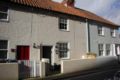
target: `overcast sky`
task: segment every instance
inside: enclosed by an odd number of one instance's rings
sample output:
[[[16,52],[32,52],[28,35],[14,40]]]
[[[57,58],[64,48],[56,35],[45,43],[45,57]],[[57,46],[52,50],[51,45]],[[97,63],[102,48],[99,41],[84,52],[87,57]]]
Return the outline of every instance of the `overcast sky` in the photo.
[[[108,19],[113,22],[120,25],[120,0],[76,0],[76,7],[80,7],[79,8],[87,10],[92,12],[107,19]],[[58,1],[59,2],[63,0],[55,0],[53,1]]]

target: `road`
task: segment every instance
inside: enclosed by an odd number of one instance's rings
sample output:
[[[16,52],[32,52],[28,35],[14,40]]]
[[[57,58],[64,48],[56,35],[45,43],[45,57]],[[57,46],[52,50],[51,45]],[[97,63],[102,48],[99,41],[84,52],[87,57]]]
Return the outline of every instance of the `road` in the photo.
[[[119,71],[120,70],[113,69],[111,70],[107,70],[98,72],[85,75],[80,76],[82,75],[70,78],[62,79],[65,80],[115,80],[113,78],[115,73]],[[120,80],[119,78],[118,80]]]

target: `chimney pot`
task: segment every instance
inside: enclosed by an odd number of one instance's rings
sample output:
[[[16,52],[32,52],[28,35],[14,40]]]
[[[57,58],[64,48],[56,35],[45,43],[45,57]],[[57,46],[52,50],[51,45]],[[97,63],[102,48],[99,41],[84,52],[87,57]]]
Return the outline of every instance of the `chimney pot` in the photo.
[[[63,0],[62,4],[72,7],[76,6],[75,5],[75,0]]]

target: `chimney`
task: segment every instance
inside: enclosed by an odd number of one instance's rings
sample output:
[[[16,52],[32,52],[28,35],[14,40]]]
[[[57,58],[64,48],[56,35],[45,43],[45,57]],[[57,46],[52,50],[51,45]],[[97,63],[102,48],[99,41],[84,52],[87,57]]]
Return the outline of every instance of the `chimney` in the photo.
[[[67,6],[74,7],[75,5],[75,0],[63,0],[62,4],[63,4]]]

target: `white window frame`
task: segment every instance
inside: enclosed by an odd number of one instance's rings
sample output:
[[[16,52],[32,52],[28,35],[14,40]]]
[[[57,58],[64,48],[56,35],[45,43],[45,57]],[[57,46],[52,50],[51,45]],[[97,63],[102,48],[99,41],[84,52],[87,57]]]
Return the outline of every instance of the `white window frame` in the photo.
[[[60,59],[70,59],[70,43],[68,42],[58,42],[58,44],[62,44],[67,43],[68,50],[67,53],[67,57],[62,58],[61,56]],[[60,52],[59,54],[58,52],[59,56],[60,56]],[[59,49],[57,49],[58,51],[59,52]]]
[[[103,36],[104,36],[104,27],[100,25],[98,27],[98,35]],[[102,33],[99,33],[100,32]]]
[[[110,32],[110,33],[112,37],[116,37],[116,30],[115,29],[111,29]]]
[[[116,44],[116,55],[120,55],[120,44]]]
[[[105,45],[103,44],[98,44],[98,55],[100,56],[105,56]],[[100,45],[104,46],[101,48],[104,48],[100,50],[100,46]],[[103,55],[100,55],[100,51],[104,52],[101,54]]]
[[[10,8],[6,7],[7,8],[7,12],[0,11],[0,13],[7,14],[7,18],[5,19],[0,19],[0,21],[9,21],[9,9]],[[5,6],[0,6],[0,7],[4,7]]]
[[[59,20],[59,29],[62,31],[69,31],[69,20],[66,18],[64,18],[60,17]],[[65,29],[61,29],[60,24],[67,24],[65,25],[67,26],[63,26],[67,28]],[[64,23],[65,21],[61,22],[61,19],[66,20],[66,22],[67,23]]]
[[[116,56],[116,53],[115,44],[111,44],[111,48],[112,52],[111,50],[112,54],[110,55],[115,56]]]
[[[107,56],[111,56],[111,44],[105,44],[107,45],[105,46],[106,48],[105,47],[106,52],[106,56]],[[109,55],[107,53],[109,50]],[[109,49],[108,50],[108,45],[109,45]]]
[[[9,57],[8,53],[9,49],[9,41],[7,40],[0,40],[1,41],[7,41],[7,49],[2,49],[0,49],[0,51],[6,51],[7,50],[6,57],[7,60]]]

